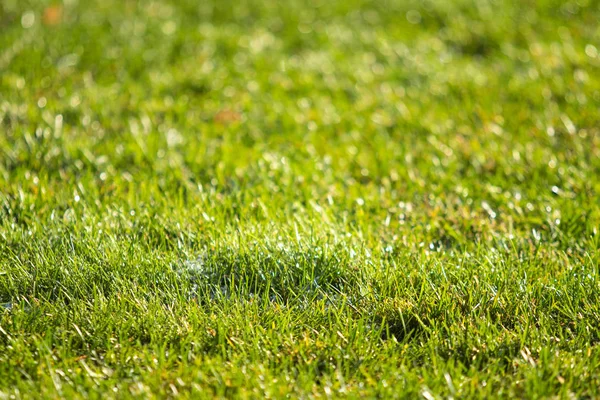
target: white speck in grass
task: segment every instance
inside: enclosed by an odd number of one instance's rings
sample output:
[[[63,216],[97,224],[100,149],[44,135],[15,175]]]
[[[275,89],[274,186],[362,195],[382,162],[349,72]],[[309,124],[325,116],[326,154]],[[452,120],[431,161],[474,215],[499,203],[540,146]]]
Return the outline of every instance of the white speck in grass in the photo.
[[[483,209],[487,212],[490,217],[490,218],[495,219],[497,215],[496,213],[487,202],[483,201],[482,204]]]
[[[591,44],[587,44],[585,48],[585,52],[587,56],[591,58],[595,58],[598,57],[598,50],[595,46]]]
[[[423,397],[427,400],[435,400],[435,396],[430,392],[428,388],[425,387],[421,393]]]
[[[357,197],[356,202],[359,206],[363,206],[365,203],[364,199],[360,198],[358,198]]]
[[[21,20],[21,24],[24,29],[28,29],[32,27],[34,25],[35,21],[35,14],[31,11],[26,11],[22,16]]]
[[[578,82],[585,83],[589,78],[589,76],[586,71],[579,69],[574,72],[574,79]]]
[[[78,54],[72,53],[64,56],[58,60],[57,64],[57,68],[60,70],[64,70],[75,66],[79,63],[80,57]]]
[[[574,124],[570,118],[566,115],[562,114],[561,119],[565,127],[570,135],[572,135],[576,133],[576,128]]]
[[[558,195],[560,191],[560,189],[556,186],[552,186],[552,190],[551,188],[553,194]]]
[[[172,128],[167,131],[166,138],[168,147],[173,147],[182,143],[183,142],[183,138],[181,134],[175,129]]]
[[[69,105],[73,108],[74,108],[78,107],[81,103],[81,98],[77,95],[75,95],[71,97],[69,101]]]
[[[44,97],[40,97],[38,100],[37,104],[39,108],[44,108],[46,106],[47,102],[46,98]]]
[[[80,200],[80,197],[77,193],[74,197],[74,201],[77,202],[81,201]]]

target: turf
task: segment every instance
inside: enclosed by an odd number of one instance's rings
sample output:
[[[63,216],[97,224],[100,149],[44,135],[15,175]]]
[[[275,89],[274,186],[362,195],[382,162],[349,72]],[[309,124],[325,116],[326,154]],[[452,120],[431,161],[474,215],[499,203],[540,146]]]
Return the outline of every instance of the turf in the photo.
[[[411,0],[262,1],[1,0],[0,9],[0,398],[304,397],[459,398],[467,397],[600,398],[600,118],[600,5],[599,1]]]

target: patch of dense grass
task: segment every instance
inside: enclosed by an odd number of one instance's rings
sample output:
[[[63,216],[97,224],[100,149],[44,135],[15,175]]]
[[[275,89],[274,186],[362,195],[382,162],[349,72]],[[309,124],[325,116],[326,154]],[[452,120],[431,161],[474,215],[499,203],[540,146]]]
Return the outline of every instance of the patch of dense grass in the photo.
[[[598,397],[600,384],[600,179],[600,34],[598,1],[365,1],[211,1],[3,0],[0,6],[0,398],[107,397],[418,397]]]

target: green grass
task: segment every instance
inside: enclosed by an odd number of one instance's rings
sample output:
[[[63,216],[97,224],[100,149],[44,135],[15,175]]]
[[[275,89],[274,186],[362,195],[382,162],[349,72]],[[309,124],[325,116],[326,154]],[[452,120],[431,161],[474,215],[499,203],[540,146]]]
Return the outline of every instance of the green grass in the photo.
[[[242,397],[457,398],[469,397],[600,398],[600,18],[599,1],[428,0],[243,1],[1,0],[0,9],[0,398]]]

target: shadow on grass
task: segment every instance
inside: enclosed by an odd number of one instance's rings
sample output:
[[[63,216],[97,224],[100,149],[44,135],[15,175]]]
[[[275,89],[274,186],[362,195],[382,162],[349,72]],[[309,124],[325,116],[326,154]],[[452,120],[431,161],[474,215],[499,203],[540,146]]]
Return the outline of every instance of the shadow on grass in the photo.
[[[188,295],[201,301],[213,301],[221,299],[265,297],[273,301],[284,303],[300,299],[304,301],[327,298],[336,298],[341,294],[350,295],[357,290],[358,280],[356,274],[346,267],[345,257],[338,252],[334,255],[325,253],[320,247],[305,249],[268,249],[241,251],[234,249],[227,249],[211,252],[206,252],[196,259],[174,266],[176,272],[188,287]]]

